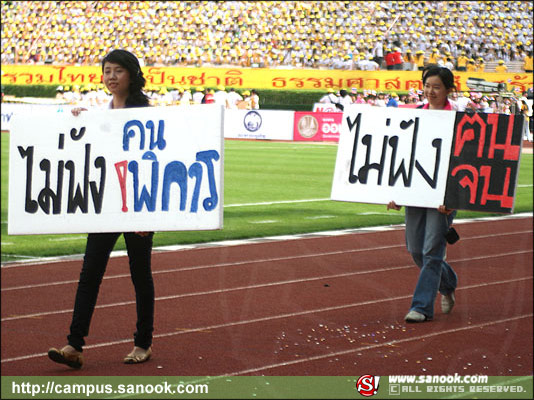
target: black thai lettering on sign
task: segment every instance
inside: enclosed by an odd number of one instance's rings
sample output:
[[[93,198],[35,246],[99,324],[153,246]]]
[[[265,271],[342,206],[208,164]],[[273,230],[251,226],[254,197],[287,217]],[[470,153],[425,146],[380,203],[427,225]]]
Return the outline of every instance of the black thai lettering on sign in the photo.
[[[127,202],[128,184],[132,185],[134,212],[156,211],[158,198],[161,197],[161,211],[169,211],[172,202],[171,189],[176,185],[179,190],[179,211],[185,211],[188,195],[191,195],[189,212],[197,214],[200,200],[203,209],[208,212],[214,210],[220,202],[215,174],[216,163],[220,158],[219,152],[213,149],[195,152],[196,161],[187,167],[184,162],[176,160],[160,165],[156,151],[163,151],[167,145],[164,135],[165,125],[163,119],[156,125],[151,119],[145,123],[138,120],[131,120],[124,124],[122,147],[119,151],[128,156],[132,139],[139,139],[139,150],[145,150],[145,126],[149,131],[149,150],[145,151],[139,161],[135,159],[119,161],[114,163],[123,204],[117,204],[117,208],[123,212],[128,212]],[[43,213],[57,215],[63,212],[70,214],[80,213],[85,214],[102,212],[106,183],[107,162],[104,156],[92,156],[92,143],[83,143],[86,131],[85,127],[70,129],[69,134],[59,133],[57,145],[59,151],[72,150],[72,144],[84,145],[84,158],[83,165],[76,165],[80,161],[70,159],[53,162],[47,157],[35,161],[35,146],[18,146],[20,157],[26,161],[25,212],[34,214],[41,210]],[[151,171],[148,187],[142,184],[139,169],[149,167]],[[200,195],[203,182],[209,192],[208,196],[201,200]],[[79,179],[75,178],[81,175],[79,171],[83,171],[83,177]],[[34,162],[38,163],[39,168],[34,168]],[[37,181],[42,187],[36,188]],[[36,198],[32,197],[34,193],[38,193]],[[133,180],[126,178],[130,174]],[[91,180],[97,174],[97,179]]]
[[[347,117],[347,123],[350,131],[354,131],[354,140],[348,179],[351,184],[367,184],[369,180],[369,173],[374,169],[377,173],[376,184],[381,186],[385,169],[388,177],[387,186],[395,186],[400,177],[404,187],[411,187],[414,168],[418,171],[431,188],[436,188],[441,158],[442,139],[437,138],[432,141],[432,146],[435,153],[435,162],[432,176],[424,169],[416,157],[418,143],[419,117],[398,123],[399,128],[404,131],[411,130],[412,139],[409,160],[402,158],[397,161],[399,139],[399,135],[383,135],[381,143],[373,143],[374,135],[366,134],[360,139],[360,131],[362,123],[362,113],[358,113],[354,121]],[[372,149],[380,145],[380,160],[375,162],[371,160]],[[357,151],[359,145],[365,146],[365,160],[357,160]],[[386,118],[386,127],[391,127],[391,118]]]
[[[33,170],[34,152],[34,146],[30,146],[25,149],[21,146],[17,147],[22,158],[26,158],[26,181],[25,204],[25,211],[29,213],[36,213],[39,208],[46,214],[61,214],[62,210],[62,197],[64,181],[64,173],[65,169],[70,173],[68,183],[67,213],[75,213],[78,207],[84,213],[88,213],[88,195],[90,190],[95,213],[99,214],[101,211],[104,193],[106,170],[106,163],[104,157],[97,157],[94,161],[94,166],[100,170],[100,181],[98,187],[96,181],[89,181],[90,168],[90,153],[91,145],[86,143],[85,150],[85,159],[83,181],[83,186],[76,182],[75,177],[75,163],[71,160],[66,161],[62,160],[58,161],[56,174],[57,180],[55,191],[51,186],[52,165],[49,159],[43,158],[39,163],[40,170],[44,172],[44,187],[40,190],[36,200],[32,198],[32,193],[33,179],[39,175]]]

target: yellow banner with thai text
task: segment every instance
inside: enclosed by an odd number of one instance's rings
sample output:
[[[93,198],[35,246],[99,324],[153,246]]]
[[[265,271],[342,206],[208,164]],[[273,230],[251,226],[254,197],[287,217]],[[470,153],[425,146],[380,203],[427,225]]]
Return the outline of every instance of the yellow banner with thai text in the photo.
[[[421,71],[375,71],[341,70],[283,69],[246,68],[156,67],[142,67],[148,85],[195,88],[199,86],[214,88],[220,85],[227,87],[254,89],[286,89],[325,90],[331,88],[335,90],[352,88],[382,91],[395,91],[422,90]],[[1,83],[27,85],[41,84],[78,85],[96,84],[102,82],[101,66],[64,66],[42,65],[2,65]],[[522,92],[533,86],[533,75],[528,73],[462,72],[455,72],[455,81],[458,91],[467,91],[467,78],[478,78],[490,82],[507,84],[508,90],[516,89]]]

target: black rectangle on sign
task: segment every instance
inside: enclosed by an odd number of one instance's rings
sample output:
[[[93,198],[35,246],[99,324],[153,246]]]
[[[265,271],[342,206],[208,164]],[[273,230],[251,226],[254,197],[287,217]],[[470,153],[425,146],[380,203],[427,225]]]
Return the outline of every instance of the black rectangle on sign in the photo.
[[[506,213],[512,213],[513,209],[521,149],[524,117],[519,115],[472,113],[457,112],[455,122],[445,197],[446,208]]]

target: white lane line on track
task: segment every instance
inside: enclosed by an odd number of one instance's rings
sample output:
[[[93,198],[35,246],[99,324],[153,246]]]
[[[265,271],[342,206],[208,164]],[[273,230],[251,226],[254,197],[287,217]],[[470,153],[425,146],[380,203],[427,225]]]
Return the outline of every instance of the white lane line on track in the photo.
[[[396,245],[383,246],[361,249],[344,250],[338,251],[308,254],[292,256],[271,258],[254,260],[248,260],[239,262],[223,263],[208,265],[204,265],[188,267],[181,267],[164,270],[152,270],[153,275],[178,272],[215,268],[227,267],[231,266],[249,264],[268,262],[284,261],[302,258],[319,257],[337,255],[347,253],[352,253],[368,251],[391,249],[406,246],[403,244],[394,244]],[[75,280],[60,281],[54,282],[37,284],[25,285],[13,287],[2,288],[1,291],[21,290],[58,285],[78,283],[78,279]],[[462,240],[471,240],[482,239],[532,233],[532,229],[527,231],[518,231],[503,233],[483,235],[479,235],[470,237],[462,237]],[[125,278],[130,279],[130,274],[117,274],[103,277],[104,280],[112,279]]]
[[[325,312],[335,311],[362,306],[407,299],[411,298],[412,294],[399,296],[382,299],[377,299],[354,303],[328,307],[311,310],[252,319],[208,326],[154,335],[154,339],[169,337],[185,334],[207,331],[208,330],[220,329],[281,319],[296,317]],[[532,279],[532,276],[507,280],[483,283],[459,288],[456,290],[465,290],[497,285],[512,283]],[[91,349],[112,346],[127,343],[131,343],[131,338],[85,346],[85,349]],[[28,355],[10,358],[2,359],[1,363],[13,362],[40,357],[47,356],[47,353],[38,353]],[[494,324],[523,318],[532,317],[532,314],[525,314],[525,315],[514,317],[507,319],[480,324],[482,326],[488,326]],[[467,327],[449,331],[451,332],[480,327],[479,325],[470,325]],[[416,340],[434,335],[439,333],[424,335]],[[389,345],[393,342],[389,342],[381,345]],[[242,371],[234,374],[245,373]],[[441,334],[448,331],[441,331]]]
[[[265,283],[261,284],[213,290],[156,297],[155,301],[175,300],[175,299],[191,297],[226,293],[244,290],[257,289],[291,284],[309,282],[327,279],[335,279],[344,277],[362,275],[414,268],[412,264],[400,266],[376,269],[364,271],[347,272],[339,274],[327,275],[302,279],[298,279]],[[0,320],[3,322],[32,318],[69,313],[71,313],[73,309],[60,310],[43,312],[30,314],[5,317]],[[467,258],[462,259],[450,260],[451,263],[488,259],[489,258],[510,256],[529,253],[533,250],[520,251],[507,253],[502,253],[497,256],[493,255]],[[135,300],[98,305],[94,309],[110,308],[131,305],[135,305]]]
[[[284,235],[236,240],[220,241],[186,245],[173,245],[156,247],[152,250],[156,253],[173,251],[190,250],[238,245],[255,244],[285,240],[294,240],[310,238],[316,238],[319,236],[337,236],[375,232],[399,230],[404,229],[404,224],[398,225],[391,225],[348,229],[332,231],[323,231],[290,235]],[[42,265],[52,263],[65,262],[82,259],[84,254],[76,254],[78,255],[46,257],[27,257],[23,255],[10,255],[13,257],[30,258],[28,260],[14,261],[10,261],[1,265],[1,269]],[[522,213],[500,216],[463,219],[455,220],[454,225],[486,222],[503,221],[513,219],[524,219],[533,217],[533,212]],[[126,256],[126,251],[122,250],[118,250],[111,253],[111,258]]]
[[[181,267],[164,270],[157,270],[151,271],[153,275],[165,273],[169,273],[187,271],[192,271],[205,269],[218,268],[242,265],[283,261],[305,258],[321,257],[349,253],[390,249],[405,246],[400,244],[398,245],[382,246],[362,249],[346,250],[318,253],[291,256],[267,258],[261,259],[240,261],[224,263],[185,267]],[[25,289],[55,285],[77,283],[79,280],[71,280],[66,281],[38,284],[21,286],[9,288],[3,288],[0,290],[5,291]],[[130,274],[119,274],[106,277],[103,279],[130,278]]]
[[[329,256],[347,253],[353,253],[366,251],[383,250],[396,248],[406,246],[403,244],[394,244],[396,245],[383,246],[361,249],[345,250],[329,252],[307,254],[301,255],[282,257],[271,258],[228,263],[223,263],[210,265],[186,267],[181,267],[165,270],[153,270],[151,274],[155,275],[165,273],[169,273],[187,271],[225,267],[237,265],[249,264],[290,260],[302,258],[308,258]],[[37,284],[25,285],[13,287],[2,288],[1,291],[21,290],[34,288],[76,283],[79,281],[78,280],[71,280]],[[527,231],[518,231],[503,233],[484,235],[480,235],[469,237],[463,237],[462,240],[467,240],[484,239],[494,237],[499,237],[522,234],[532,233],[532,229]],[[105,276],[103,280],[122,278],[130,278],[130,274],[119,274],[117,275]]]

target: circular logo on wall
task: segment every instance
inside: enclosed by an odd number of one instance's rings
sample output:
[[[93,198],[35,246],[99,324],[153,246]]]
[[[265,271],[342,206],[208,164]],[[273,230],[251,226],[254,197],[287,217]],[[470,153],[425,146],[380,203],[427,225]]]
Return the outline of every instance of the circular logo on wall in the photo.
[[[311,115],[304,115],[298,122],[297,128],[301,136],[305,138],[311,138],[316,135],[319,127],[317,119]]]
[[[256,131],[261,127],[262,121],[261,115],[258,112],[254,111],[250,111],[245,115],[244,120],[244,125],[247,130],[251,132],[255,132]]]

